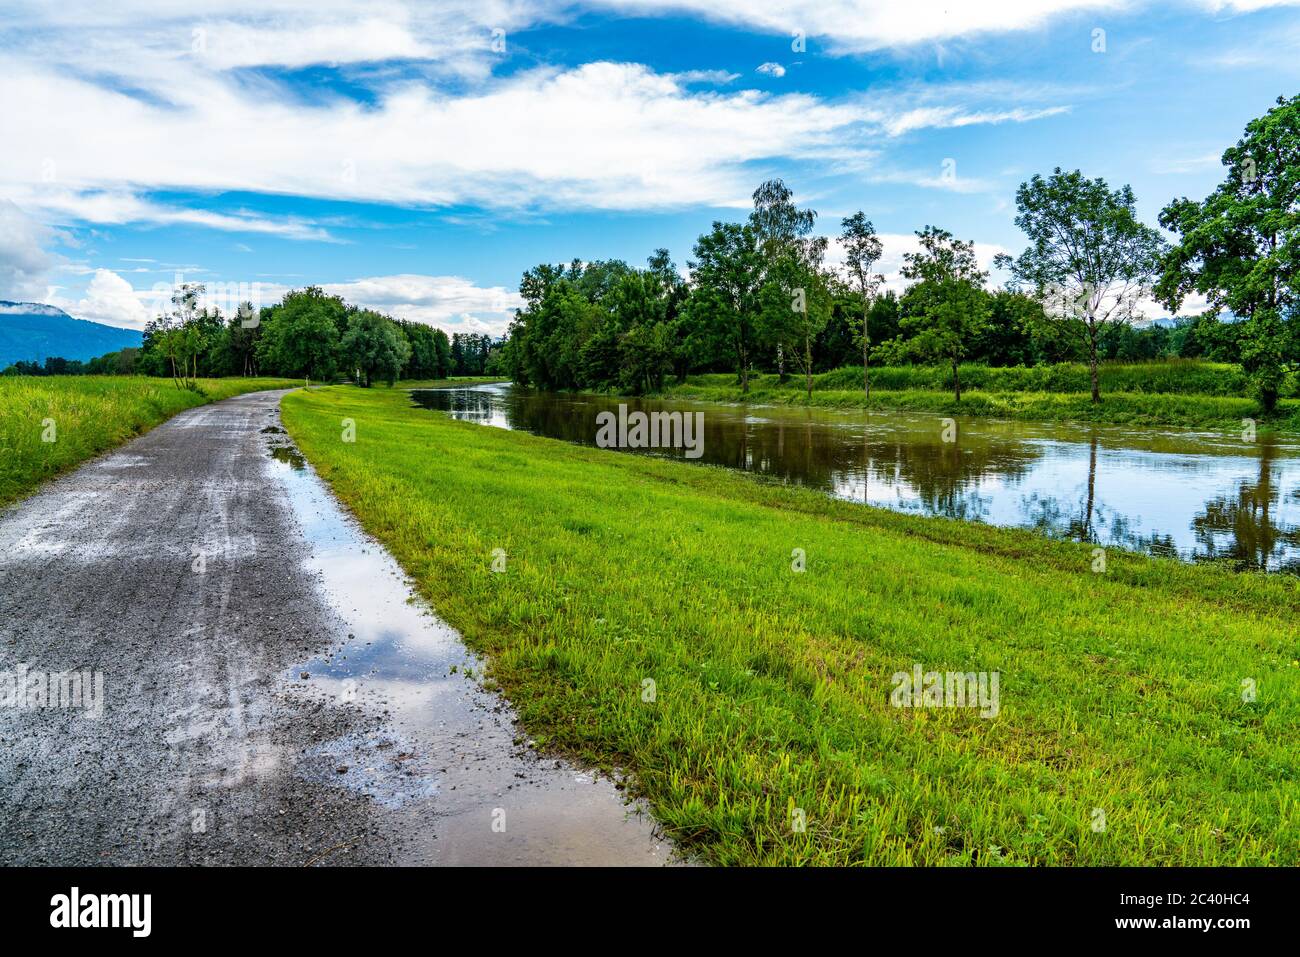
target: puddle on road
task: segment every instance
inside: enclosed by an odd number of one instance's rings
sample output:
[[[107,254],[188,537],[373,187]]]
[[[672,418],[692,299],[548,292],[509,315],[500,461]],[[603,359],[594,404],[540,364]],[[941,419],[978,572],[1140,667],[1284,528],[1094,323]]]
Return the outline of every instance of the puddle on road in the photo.
[[[398,564],[346,514],[296,449],[276,443],[268,467],[284,488],[311,552],[305,568],[319,583],[321,593],[346,630],[346,639],[322,657],[296,665],[285,677],[294,692],[343,706],[356,706],[386,717],[380,732],[330,739],[307,756],[306,775],[363,793],[383,807],[402,832],[411,854],[403,863],[494,865],[525,864],[653,865],[671,862],[671,849],[639,806],[625,804],[614,782],[516,744],[521,734],[504,699],[479,687],[466,673],[482,674],[482,663],[465,648],[458,633],[419,602]]]
[[[269,449],[270,457],[280,463],[287,465],[295,471],[303,471],[306,465],[305,458],[293,446],[283,445],[272,445]]]

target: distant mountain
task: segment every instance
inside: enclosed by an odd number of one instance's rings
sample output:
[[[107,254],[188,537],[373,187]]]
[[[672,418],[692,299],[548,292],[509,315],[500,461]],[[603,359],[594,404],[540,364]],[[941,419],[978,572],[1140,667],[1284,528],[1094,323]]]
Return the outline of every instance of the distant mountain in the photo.
[[[85,320],[75,319],[57,307],[32,303],[18,303],[0,300],[0,370],[19,360],[42,362],[50,356],[83,361],[128,347],[140,347],[143,335],[138,331],[113,327]]]

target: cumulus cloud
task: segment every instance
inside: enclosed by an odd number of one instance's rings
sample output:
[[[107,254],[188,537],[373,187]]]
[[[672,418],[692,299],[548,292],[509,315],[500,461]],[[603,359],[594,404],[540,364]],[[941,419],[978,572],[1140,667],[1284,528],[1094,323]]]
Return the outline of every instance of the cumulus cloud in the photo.
[[[17,1],[8,40],[0,40],[0,97],[6,104],[6,149],[0,155],[0,192],[50,221],[189,223],[225,230],[324,242],[335,238],[318,223],[254,214],[179,208],[149,196],[162,190],[238,191],[403,204],[616,209],[644,209],[700,204],[727,205],[748,194],[751,163],[773,159],[869,162],[868,141],[931,127],[1030,121],[1064,107],[1028,108],[1021,104],[914,103],[887,90],[841,99],[726,88],[738,76],[714,69],[661,74],[637,63],[596,62],[568,68],[543,66],[498,77],[490,73],[513,32],[533,24],[564,21],[587,7],[659,15],[684,12],[760,28],[839,32],[850,40],[860,27],[884,43],[936,28],[948,33],[1028,27],[1053,10],[1098,5],[1090,0],[955,6],[938,15],[949,0],[918,0],[903,11],[879,3],[756,3],[648,2],[533,0],[452,0],[434,5],[385,0],[360,8],[345,0],[199,1],[176,8],[133,0],[105,4],[76,0],[54,5]],[[275,71],[318,64],[333,68],[366,95],[294,83]],[[786,68],[772,61],[758,70],[778,77]]]
[[[523,298],[516,292],[500,287],[480,287],[464,277],[400,274],[323,285],[325,292],[341,296],[349,302],[394,316],[435,326],[447,332],[465,332],[503,334],[516,308],[523,308]]]
[[[128,280],[111,270],[101,268],[95,270],[82,298],[78,300],[50,297],[49,302],[75,317],[123,328],[142,329],[151,316],[140,293],[136,291]]]
[[[919,252],[921,248],[918,237],[914,234],[881,233],[879,237],[883,248],[883,254],[873,271],[885,276],[885,288],[901,294],[908,284],[901,272],[906,254]],[[977,261],[981,269],[992,272],[994,256],[1009,251],[998,244],[974,242],[974,250]],[[845,259],[843,245],[838,237],[830,237],[825,264],[843,274]],[[968,237],[957,236],[963,241]]]
[[[757,73],[770,76],[777,78],[783,77],[786,73],[786,68],[781,64],[774,62],[764,62],[755,69]]]
[[[397,274],[318,284],[326,293],[344,298],[348,303],[403,319],[424,323],[449,332],[471,332],[501,335],[523,300],[517,292],[501,287],[481,287],[465,277],[415,274]],[[202,282],[206,288],[199,304],[230,314],[247,300],[259,308],[271,305],[296,286],[255,280],[230,281],[214,278],[199,279],[180,271],[170,281],[156,283],[146,289],[138,289],[116,271],[96,269],[82,297],[50,297],[47,301],[74,316],[116,326],[141,330],[149,319],[168,309],[173,287],[183,282]]]
[[[0,299],[19,301],[41,301],[47,293],[47,275],[55,264],[55,258],[45,250],[52,238],[52,230],[28,217],[13,201],[0,199]]]

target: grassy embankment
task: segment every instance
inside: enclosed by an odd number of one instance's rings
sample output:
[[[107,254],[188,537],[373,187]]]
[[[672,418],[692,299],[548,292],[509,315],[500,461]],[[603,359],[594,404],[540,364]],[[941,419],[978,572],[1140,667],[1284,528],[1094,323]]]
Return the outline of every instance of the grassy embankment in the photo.
[[[392,388],[404,390],[437,388],[478,385],[497,382],[505,382],[510,380],[497,376],[462,376],[440,379],[418,380],[398,380]],[[387,388],[386,383],[376,383],[373,388]]]
[[[1090,549],[1024,532],[875,510],[717,469],[605,451],[460,422],[416,408],[399,392],[337,388],[285,397],[283,420],[300,447],[369,530],[388,545],[435,608],[491,660],[491,682],[502,686],[539,742],[606,767],[626,767],[664,825],[682,845],[715,864],[1300,864],[1300,738],[1300,668],[1296,664],[1300,582],[1110,552],[1105,574],[1092,573]],[[964,708],[903,709],[890,706],[891,676],[918,663],[928,670],[1000,673],[1000,712],[993,719]],[[340,442],[342,418],[356,420],[356,443]],[[489,569],[496,547],[509,555],[504,574]],[[806,572],[791,570],[796,547],[806,551]],[[794,829],[795,808],[806,813],[806,831]],[[1247,679],[1255,682],[1256,701],[1242,700]]]
[[[873,369],[871,401],[864,400],[861,368],[844,368],[815,376],[811,404],[822,407],[913,411],[1026,420],[1094,422],[1104,424],[1169,426],[1224,429],[1238,429],[1243,418],[1259,419],[1261,428],[1300,432],[1300,400],[1284,398],[1273,415],[1264,417],[1257,402],[1245,397],[1248,385],[1238,366],[1189,360],[1154,363],[1109,364],[1101,368],[1102,403],[1095,405],[1090,400],[1087,367],[1077,363],[1030,368],[995,368],[973,365],[960,367],[963,394],[960,404],[953,399],[950,369],[924,366]],[[753,376],[749,396],[743,395],[733,374],[692,375],[684,384],[667,386],[663,396],[707,401],[802,405],[809,403],[802,377],[791,375],[783,385],[775,374]],[[1293,395],[1296,385],[1290,383],[1286,392]]]
[[[202,393],[176,388],[169,379],[96,376],[0,377],[0,507],[32,492],[40,483],[138,435],[187,408],[251,391],[292,387],[301,380],[238,378],[197,380]],[[54,442],[43,441],[43,435],[52,435]],[[49,432],[47,420],[53,420],[53,432]]]

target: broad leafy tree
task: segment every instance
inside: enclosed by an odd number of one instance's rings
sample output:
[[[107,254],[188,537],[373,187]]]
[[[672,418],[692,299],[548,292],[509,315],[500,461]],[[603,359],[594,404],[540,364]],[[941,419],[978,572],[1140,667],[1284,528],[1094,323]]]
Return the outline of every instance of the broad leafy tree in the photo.
[[[694,259],[690,266],[695,287],[688,306],[691,321],[708,327],[734,358],[742,391],[748,393],[750,370],[756,347],[756,328],[760,307],[759,294],[763,279],[763,258],[757,233],[753,225],[715,222],[711,231],[701,236],[694,247]]]
[[[331,377],[337,369],[340,329],[346,327],[349,309],[340,297],[326,295],[319,287],[309,287],[303,290],[287,293],[281,303],[264,310],[261,315],[262,333],[256,347],[259,366],[266,373],[324,379]]]
[[[1160,215],[1161,224],[1179,238],[1163,259],[1156,295],[1175,311],[1191,293],[1205,296],[1214,311],[1225,310],[1244,320],[1240,359],[1265,410],[1275,407],[1294,335],[1286,332],[1296,323],[1300,294],[1300,96],[1280,99],[1265,115],[1249,122],[1242,138],[1221,156],[1228,175],[1202,203],[1181,197],[1167,205]]]
[[[359,310],[350,315],[347,330],[340,344],[340,351],[347,368],[355,372],[359,386],[370,387],[375,378],[383,378],[391,387],[411,355],[411,348],[402,330],[394,321],[371,310]]]
[[[987,325],[990,313],[989,296],[983,286],[988,275],[979,268],[973,243],[958,240],[948,231],[930,225],[917,233],[921,249],[904,255],[903,276],[912,283],[903,297],[901,326],[910,336],[907,349],[920,358],[944,362],[952,368],[955,401],[961,401],[960,363],[967,357]]]
[[[762,277],[759,293],[758,332],[766,347],[775,347],[779,371],[784,375],[784,360],[791,359],[804,376],[806,392],[811,393],[815,342],[826,326],[833,308],[833,297],[823,266],[827,242],[826,237],[813,235],[817,217],[815,210],[799,208],[795,203],[793,192],[782,180],[764,181],[753,194],[754,208],[749,219],[760,248]]]
[[[1139,300],[1150,291],[1164,245],[1160,233],[1137,218],[1133,193],[1129,185],[1112,191],[1103,178],[1088,179],[1079,171],[1064,172],[1058,167],[1047,179],[1038,174],[1018,188],[1016,200],[1019,213],[1015,221],[1031,242],[1019,257],[999,256],[995,262],[1011,272],[1013,288],[1024,288],[1041,301],[1048,314],[1066,322],[1081,320],[1090,368],[1092,402],[1099,402],[1098,344],[1106,323],[1128,322],[1135,317]]]

